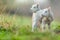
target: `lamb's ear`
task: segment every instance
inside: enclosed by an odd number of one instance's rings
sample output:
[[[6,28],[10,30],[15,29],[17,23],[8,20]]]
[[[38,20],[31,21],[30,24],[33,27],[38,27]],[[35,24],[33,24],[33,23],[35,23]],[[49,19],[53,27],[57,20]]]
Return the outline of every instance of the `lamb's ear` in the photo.
[[[50,14],[52,10],[50,6],[48,7],[48,11]]]
[[[37,9],[39,5],[37,3]]]
[[[51,7],[49,5],[48,10],[51,10]]]

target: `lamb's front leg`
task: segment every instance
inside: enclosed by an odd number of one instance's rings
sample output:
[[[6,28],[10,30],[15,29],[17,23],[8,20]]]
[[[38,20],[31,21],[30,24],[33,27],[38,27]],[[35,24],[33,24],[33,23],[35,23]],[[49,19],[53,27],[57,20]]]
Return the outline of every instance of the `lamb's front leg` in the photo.
[[[33,13],[32,20],[32,31],[33,33],[36,28],[37,26],[37,18],[36,13]]]
[[[46,31],[45,30],[45,25],[46,25],[43,21],[42,24],[42,32]]]
[[[34,30],[35,30],[37,26],[37,22],[35,21],[33,21],[32,26],[32,32],[34,32]]]
[[[46,31],[45,30],[46,23],[44,17],[42,20],[42,32]]]

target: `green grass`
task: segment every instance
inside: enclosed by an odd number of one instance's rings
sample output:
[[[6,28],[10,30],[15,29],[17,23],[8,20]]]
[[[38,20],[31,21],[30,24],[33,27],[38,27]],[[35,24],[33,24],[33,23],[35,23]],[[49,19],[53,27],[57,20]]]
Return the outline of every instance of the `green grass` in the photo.
[[[44,33],[36,31],[37,32],[31,32],[31,17],[17,16],[16,14],[15,16],[11,15],[1,15],[0,18],[0,40],[60,40],[60,34],[53,33],[47,32]],[[55,21],[51,24],[51,27],[54,31],[56,28],[59,29],[60,23]]]

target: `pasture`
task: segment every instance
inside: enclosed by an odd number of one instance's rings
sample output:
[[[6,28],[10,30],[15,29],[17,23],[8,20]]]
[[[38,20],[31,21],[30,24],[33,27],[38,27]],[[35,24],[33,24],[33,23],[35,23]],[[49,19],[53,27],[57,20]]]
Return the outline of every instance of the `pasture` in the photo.
[[[38,30],[35,31],[35,32],[31,32],[32,27],[31,27],[32,21],[31,21],[31,15],[33,14],[31,13],[30,9],[33,3],[33,0],[0,0],[0,40],[60,40],[60,21],[57,21],[57,20],[60,20],[59,18],[60,18],[60,14],[59,13],[60,13],[60,11],[59,11],[60,9],[59,8],[60,8],[60,4],[59,3],[60,3],[60,1],[59,0],[51,0],[51,5],[50,2],[46,2],[44,3],[45,0],[41,2],[41,8],[45,8],[50,5],[52,7],[52,10],[54,12],[55,19],[58,19],[53,21],[51,25],[51,32],[47,31],[43,33],[41,31],[39,28],[37,28]],[[22,15],[24,15],[23,17]],[[30,17],[28,17],[29,15]],[[15,14],[13,15],[13,14]],[[21,15],[19,16],[19,15]],[[30,13],[31,13],[31,14]],[[12,15],[11,15],[12,14]],[[27,15],[27,16],[26,15]]]
[[[6,14],[8,15],[4,14],[1,14],[0,17],[0,40],[60,40],[60,33],[55,31],[54,33],[46,32],[43,33],[38,31],[34,32],[31,32],[31,17],[20,16],[16,15],[10,15]],[[51,29],[54,30],[60,30],[60,23],[54,20],[51,25]]]

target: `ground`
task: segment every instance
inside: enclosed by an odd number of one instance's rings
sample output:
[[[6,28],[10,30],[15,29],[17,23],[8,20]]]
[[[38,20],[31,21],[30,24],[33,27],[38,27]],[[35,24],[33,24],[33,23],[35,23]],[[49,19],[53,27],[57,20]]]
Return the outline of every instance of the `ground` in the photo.
[[[31,32],[31,17],[20,16],[14,15],[0,15],[0,40],[60,40],[60,34],[55,32],[51,33],[52,32],[44,32],[44,33],[36,31],[37,32]],[[60,28],[58,28],[56,27],[60,27],[60,23],[54,20],[51,25],[51,29],[55,31],[56,28],[59,29],[60,29]]]

